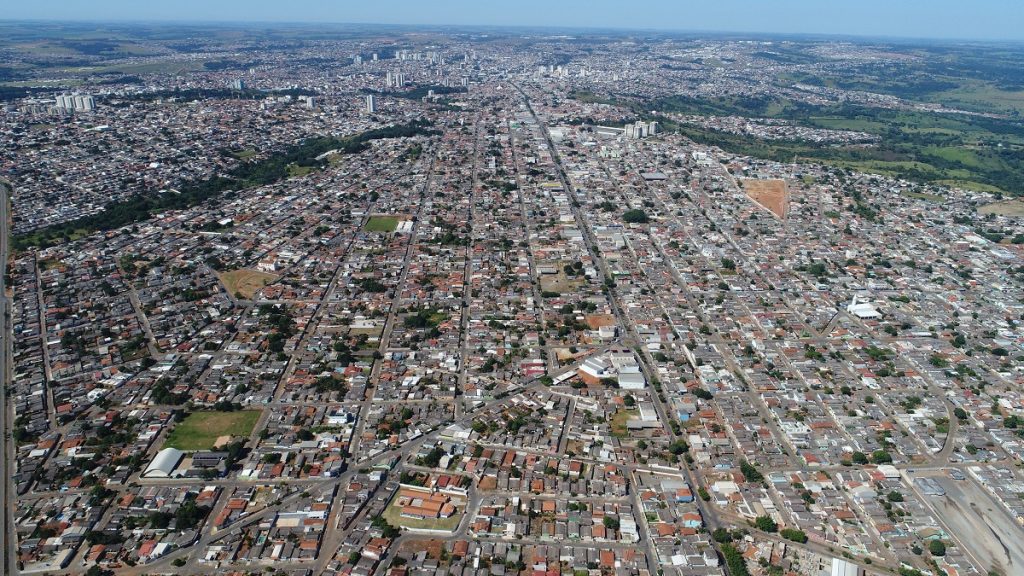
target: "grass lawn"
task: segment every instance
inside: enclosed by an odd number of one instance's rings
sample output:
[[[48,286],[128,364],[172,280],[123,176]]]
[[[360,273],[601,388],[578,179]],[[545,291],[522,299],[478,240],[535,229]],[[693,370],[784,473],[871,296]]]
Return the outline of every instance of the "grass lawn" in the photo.
[[[394,232],[397,227],[399,220],[397,217],[389,216],[371,216],[363,229],[369,232]]]
[[[398,495],[396,495],[386,509],[383,515],[390,525],[414,529],[422,529],[452,531],[456,530],[464,512],[466,504],[456,502],[457,512],[448,518],[428,519],[423,520],[405,517],[401,516],[401,507],[397,505]]]
[[[164,447],[171,447],[186,451],[207,450],[212,449],[217,439],[222,436],[248,436],[252,431],[262,411],[258,410],[244,410],[231,412],[200,411],[189,414],[184,421],[176,425],[167,438]]]
[[[287,166],[288,173],[290,177],[297,177],[304,176],[315,171],[317,167],[311,166],[301,166],[293,163]]]
[[[257,291],[263,287],[277,280],[278,276],[273,274],[249,269],[240,269],[218,273],[218,277],[230,295],[240,294],[244,298],[252,298]]]

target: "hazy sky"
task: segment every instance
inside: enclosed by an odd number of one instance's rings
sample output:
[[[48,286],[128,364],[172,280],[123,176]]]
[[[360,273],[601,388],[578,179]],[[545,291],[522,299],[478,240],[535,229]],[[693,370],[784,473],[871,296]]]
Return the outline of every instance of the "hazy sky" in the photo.
[[[406,24],[462,24],[566,26],[717,31],[875,35],[909,37],[1024,40],[1024,0],[584,0],[127,0],[50,0],[30,2],[7,0],[0,9],[0,19],[229,21],[334,22]]]

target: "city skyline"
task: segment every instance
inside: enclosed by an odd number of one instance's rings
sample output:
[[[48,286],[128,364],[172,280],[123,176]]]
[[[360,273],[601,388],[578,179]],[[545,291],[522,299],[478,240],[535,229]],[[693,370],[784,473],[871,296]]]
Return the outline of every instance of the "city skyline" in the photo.
[[[731,0],[710,5],[647,0],[627,4],[603,0],[584,5],[574,0],[553,5],[535,0],[518,1],[514,10],[462,0],[455,0],[427,5],[407,0],[387,0],[369,5],[339,5],[328,2],[308,2],[299,10],[279,3],[226,1],[213,4],[186,0],[173,6],[112,0],[86,4],[65,0],[44,5],[24,4],[7,8],[0,17],[6,20],[197,23],[202,22],[378,24],[386,25],[548,27],[718,33],[814,35],[998,41],[1024,41],[1024,34],[1016,24],[1024,19],[1024,5],[1004,0],[990,0],[968,4],[951,0],[932,2],[909,1],[896,4],[877,0],[855,3],[822,3],[805,0],[784,0],[770,4],[753,0]]]

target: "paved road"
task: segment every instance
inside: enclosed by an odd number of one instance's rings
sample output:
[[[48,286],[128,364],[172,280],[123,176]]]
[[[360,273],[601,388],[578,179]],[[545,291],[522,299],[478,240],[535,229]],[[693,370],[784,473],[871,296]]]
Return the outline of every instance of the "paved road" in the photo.
[[[562,165],[561,159],[544,122],[538,117],[530,103],[528,95],[517,85],[517,90],[522,94],[528,109],[545,139],[555,165],[558,177],[567,193],[577,201],[570,203],[572,211],[582,233],[584,242],[593,261],[597,263],[604,278],[611,278],[607,264],[597,249],[590,222],[581,212],[575,189],[571,184]],[[628,316],[623,309],[613,287],[608,294],[608,299],[617,322],[624,330],[623,344],[627,345],[641,342]],[[652,540],[647,533],[646,518],[640,517],[637,522],[641,537],[641,542],[646,544],[645,554],[648,558],[649,567],[652,572],[658,570],[660,560]],[[658,393],[652,391],[650,398],[669,438],[673,441],[681,439],[669,425],[668,411],[661,401]],[[708,530],[713,530],[721,525],[715,510],[701,499],[694,500]],[[657,373],[650,367],[655,365],[646,347],[637,345],[640,351],[638,358],[640,367],[648,382],[653,382]],[[679,470],[691,488],[699,485],[692,470],[685,464],[681,464]],[[717,542],[714,546],[718,550]]]
[[[14,493],[13,480],[16,465],[14,443],[12,435],[13,409],[9,401],[8,388],[13,385],[11,378],[12,344],[12,328],[10,324],[10,301],[7,296],[6,267],[9,256],[9,201],[10,187],[5,183],[0,181],[0,191],[3,195],[0,199],[0,262],[4,267],[0,277],[0,321],[2,328],[0,335],[0,392],[3,396],[3,405],[0,411],[0,428],[3,432],[3,444],[2,467],[3,480],[0,484],[0,501],[3,507],[3,524],[0,529],[3,535],[0,550],[0,566],[5,574],[17,574],[15,549],[16,541],[14,534],[12,513],[13,503],[10,495]]]

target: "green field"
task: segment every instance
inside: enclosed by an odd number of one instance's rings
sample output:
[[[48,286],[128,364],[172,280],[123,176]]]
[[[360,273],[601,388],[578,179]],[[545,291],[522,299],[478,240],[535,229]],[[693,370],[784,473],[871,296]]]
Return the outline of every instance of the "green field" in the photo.
[[[675,130],[700,143],[718,146],[728,152],[773,160],[818,162],[865,172],[905,178],[916,181],[958,186],[974,190],[1015,195],[1024,190],[1024,164],[1014,160],[1024,146],[1024,130],[1012,124],[1003,125],[986,118],[957,118],[913,112],[845,108],[833,110],[834,114],[810,116],[791,115],[796,123],[823,128],[854,130],[875,133],[882,137],[881,144],[869,148],[844,146],[831,147],[793,141],[771,141],[731,134],[673,122],[665,117],[662,122],[666,130]]]
[[[644,100],[631,96],[620,97],[578,91],[572,96],[581,101],[613,103],[631,111],[637,118],[658,120],[666,131],[676,131],[702,144],[718,146],[727,152],[783,162],[817,162],[850,169],[926,182],[953,185],[979,191],[1017,195],[1024,192],[1024,164],[1018,160],[1024,148],[1024,125],[1014,116],[1000,118],[913,110],[876,108],[851,104],[815,106],[776,96],[699,98],[678,95]],[[677,122],[657,112],[707,116],[771,117],[808,127],[865,132],[880,136],[880,142],[872,146],[828,146],[800,140],[766,140],[746,135],[737,135]],[[980,83],[968,81],[961,84],[962,94],[970,95],[977,104],[998,102],[1006,109],[1016,111],[1024,92],[998,89]],[[893,86],[893,90],[911,90],[913,85]],[[867,90],[867,85],[843,86]],[[946,90],[951,83],[940,83]]]
[[[169,435],[164,445],[186,451],[207,450],[212,449],[217,439],[222,436],[247,437],[251,432],[261,414],[261,410],[245,410],[230,412],[200,411],[189,414],[184,421],[176,425]]]
[[[371,216],[363,229],[369,232],[394,232],[397,227],[399,220],[397,217],[389,216]]]
[[[317,167],[313,166],[301,166],[297,164],[289,164],[287,167],[289,177],[299,177],[307,175],[315,171]]]

